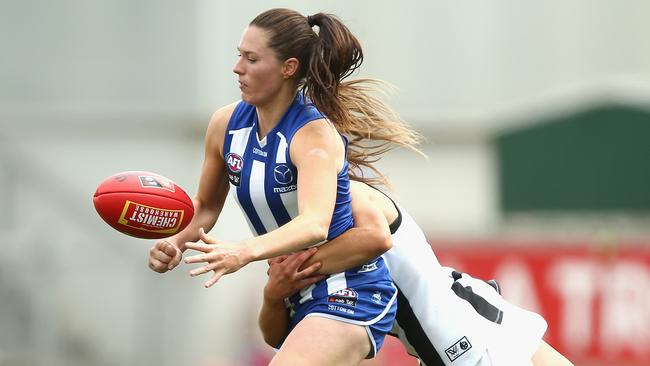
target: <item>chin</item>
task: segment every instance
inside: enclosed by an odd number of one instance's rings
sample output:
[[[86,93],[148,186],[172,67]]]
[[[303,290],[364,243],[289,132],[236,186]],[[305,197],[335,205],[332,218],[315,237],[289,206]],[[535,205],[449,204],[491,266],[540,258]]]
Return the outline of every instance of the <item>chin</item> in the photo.
[[[246,95],[242,93],[242,100],[247,103],[251,105],[258,106],[260,105],[260,101],[259,98],[255,98],[250,96],[251,95]]]
[[[249,104],[253,104],[252,102],[252,98],[248,95],[242,92],[241,95],[241,100]]]

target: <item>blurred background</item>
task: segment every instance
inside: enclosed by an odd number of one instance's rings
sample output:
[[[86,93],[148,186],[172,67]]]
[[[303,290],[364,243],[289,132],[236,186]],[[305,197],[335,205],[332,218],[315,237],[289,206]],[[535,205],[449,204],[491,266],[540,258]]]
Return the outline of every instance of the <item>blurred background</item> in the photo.
[[[254,16],[271,7],[291,7],[307,15],[321,11],[336,13],[361,40],[366,58],[360,77],[377,77],[393,83],[399,90],[387,101],[428,140],[422,147],[428,159],[407,151],[392,151],[379,165],[395,185],[394,195],[424,228],[442,263],[501,282],[506,299],[545,315],[550,325],[545,339],[578,365],[650,365],[650,39],[650,3],[642,0],[508,1],[475,2],[441,1],[312,1],[34,0],[6,0],[0,6],[0,290],[0,366],[149,365],[240,366],[265,365],[271,352],[262,342],[255,323],[267,264],[252,264],[205,291],[202,279],[190,279],[187,264],[161,276],[145,266],[151,241],[130,238],[109,228],[95,213],[91,198],[98,183],[109,175],[126,170],[149,170],[173,179],[192,195],[196,191],[203,155],[203,134],[213,110],[240,97],[232,67],[240,34]],[[230,241],[251,235],[240,212],[230,197],[212,235]],[[414,365],[398,344],[390,340],[379,357],[367,365]]]

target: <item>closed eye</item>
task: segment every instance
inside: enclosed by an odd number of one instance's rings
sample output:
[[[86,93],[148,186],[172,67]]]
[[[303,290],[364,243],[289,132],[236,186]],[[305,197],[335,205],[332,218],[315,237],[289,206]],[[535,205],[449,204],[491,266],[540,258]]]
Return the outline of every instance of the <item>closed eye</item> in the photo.
[[[244,57],[248,62],[253,63],[257,62],[259,60],[250,53],[245,51],[240,51],[238,48],[238,57]]]

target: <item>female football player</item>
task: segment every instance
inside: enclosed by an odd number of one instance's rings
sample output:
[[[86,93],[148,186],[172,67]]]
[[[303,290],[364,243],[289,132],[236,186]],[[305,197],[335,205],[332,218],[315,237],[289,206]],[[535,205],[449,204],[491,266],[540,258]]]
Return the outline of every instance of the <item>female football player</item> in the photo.
[[[333,16],[321,13],[308,17],[287,9],[272,9],[257,16],[245,30],[238,47],[239,58],[234,67],[241,93],[241,101],[217,110],[209,123],[205,140],[205,156],[197,195],[194,200],[195,215],[186,229],[169,239],[156,243],[150,252],[149,264],[152,269],[161,272],[174,267],[181,252],[188,248],[206,252],[186,259],[187,263],[208,262],[190,272],[194,276],[213,271],[205,286],[210,287],[224,274],[235,272],[248,263],[298,251],[333,239],[353,226],[350,204],[348,167],[371,166],[375,158],[387,150],[388,143],[409,146],[416,143],[416,135],[402,124],[381,102],[371,96],[372,83],[343,80],[359,67],[363,59],[361,46],[346,26]],[[397,292],[382,258],[372,261],[373,271],[365,271],[362,266],[333,274],[292,297],[290,301],[294,314],[289,325],[289,333],[273,360],[272,365],[355,365],[365,358],[374,356],[392,325],[396,309]],[[230,188],[256,237],[237,243],[218,242],[214,245],[191,243],[199,239],[199,228],[213,228]],[[363,143],[369,140],[376,142],[373,146]],[[333,296],[341,301],[331,304]]]

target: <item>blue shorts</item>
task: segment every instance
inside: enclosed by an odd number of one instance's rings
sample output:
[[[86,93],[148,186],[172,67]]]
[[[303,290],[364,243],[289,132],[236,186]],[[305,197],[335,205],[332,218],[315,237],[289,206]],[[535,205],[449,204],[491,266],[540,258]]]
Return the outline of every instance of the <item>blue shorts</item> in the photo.
[[[303,318],[317,316],[336,320],[365,327],[371,344],[371,350],[366,358],[371,358],[375,356],[383,344],[385,336],[392,328],[397,308],[397,289],[390,280],[381,280],[375,282],[348,287],[330,294],[296,305],[291,313],[290,330],[294,328]]]

